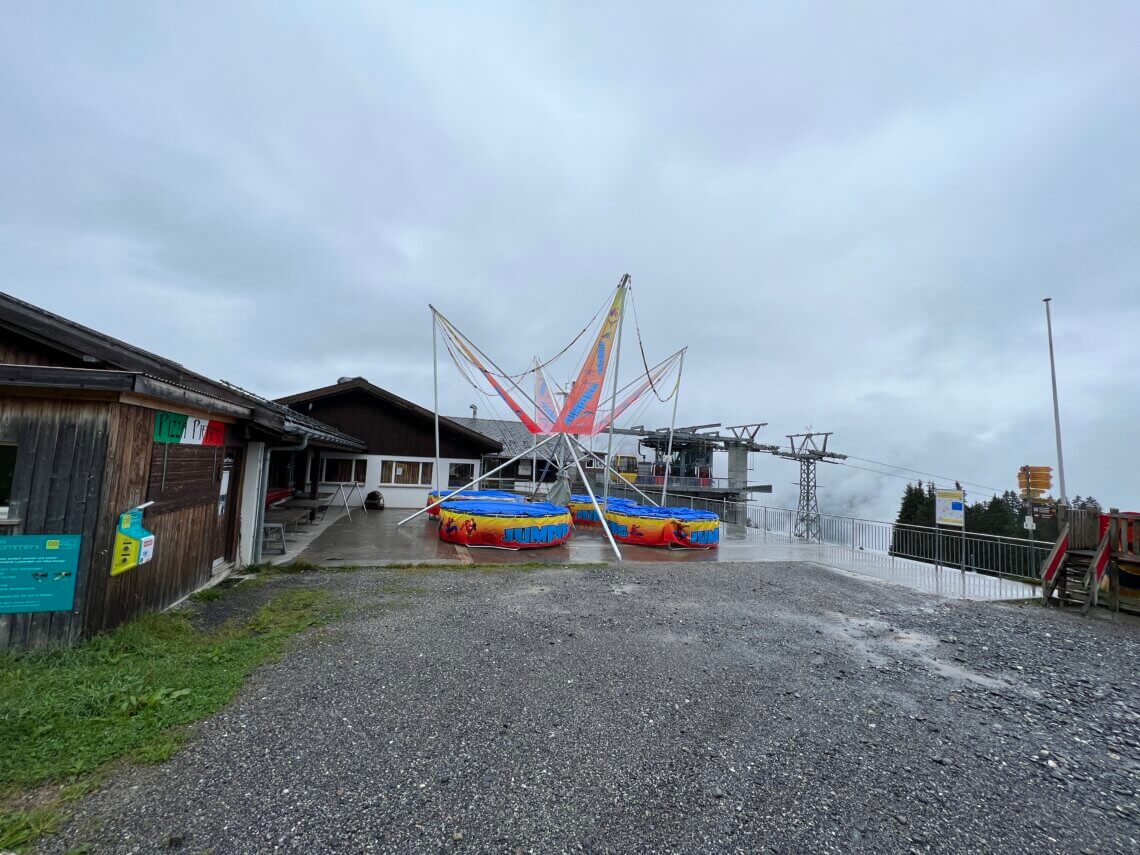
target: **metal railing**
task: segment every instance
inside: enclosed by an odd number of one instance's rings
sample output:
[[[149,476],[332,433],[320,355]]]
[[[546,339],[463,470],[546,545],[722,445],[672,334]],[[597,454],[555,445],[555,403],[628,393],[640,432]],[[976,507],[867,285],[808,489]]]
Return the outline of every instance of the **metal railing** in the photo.
[[[821,543],[830,546],[848,547],[852,552],[867,552],[910,559],[947,567],[1038,583],[1041,566],[1052,548],[1050,542],[948,529],[822,514],[820,518]],[[670,503],[716,512],[727,522],[740,524],[784,539],[790,543],[806,541],[795,536],[796,511],[724,499],[681,495],[670,495]]]
[[[722,477],[713,477],[701,478],[689,476],[669,476],[668,489],[671,494],[676,489],[719,489],[740,491],[749,486],[747,481]],[[630,472],[625,474],[632,477],[620,478],[614,474],[610,474],[611,483],[619,483],[623,480],[634,484],[648,493],[659,492],[663,486],[663,476],[646,475],[642,474],[635,476]],[[603,485],[603,473],[599,468],[587,470],[587,474],[592,480],[592,485]],[[574,473],[571,477],[571,482],[581,484],[581,477]]]

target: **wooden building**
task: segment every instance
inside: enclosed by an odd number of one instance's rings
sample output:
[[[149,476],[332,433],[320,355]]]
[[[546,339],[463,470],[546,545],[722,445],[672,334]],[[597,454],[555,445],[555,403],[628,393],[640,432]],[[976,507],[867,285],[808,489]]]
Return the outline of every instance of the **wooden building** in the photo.
[[[364,445],[332,427],[230,385],[209,380],[179,365],[0,293],[0,649],[60,645],[112,627],[141,612],[163,609],[232,568],[257,559],[269,461],[275,448],[300,446],[355,451]]]
[[[313,490],[314,481],[327,488],[341,483],[358,483],[364,491],[380,490],[388,507],[423,507],[429,491],[436,486],[434,423],[434,412],[374,385],[363,378],[343,378],[333,385],[277,399],[280,403],[361,439],[366,447],[361,454],[315,451],[293,461],[290,476],[274,472],[278,479],[293,477],[281,485]],[[438,484],[442,487],[463,485],[481,473],[480,462],[484,455],[500,453],[502,444],[449,418],[440,418],[440,466]]]

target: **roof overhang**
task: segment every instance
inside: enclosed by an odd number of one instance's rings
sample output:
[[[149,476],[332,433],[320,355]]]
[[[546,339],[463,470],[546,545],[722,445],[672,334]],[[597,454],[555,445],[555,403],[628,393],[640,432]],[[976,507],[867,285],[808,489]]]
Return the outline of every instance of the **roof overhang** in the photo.
[[[316,420],[299,415],[295,419],[285,407],[247,406],[205,394],[169,381],[136,372],[112,370],[0,364],[0,390],[33,395],[78,393],[140,405],[169,406],[193,410],[229,421],[246,421],[276,437],[291,438],[308,435],[312,443],[357,451],[365,449],[364,443]]]

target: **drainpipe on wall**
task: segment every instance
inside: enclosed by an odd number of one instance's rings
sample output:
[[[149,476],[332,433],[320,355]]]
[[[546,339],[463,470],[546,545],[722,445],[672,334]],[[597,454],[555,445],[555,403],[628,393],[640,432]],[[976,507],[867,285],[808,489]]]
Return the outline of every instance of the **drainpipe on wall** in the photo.
[[[259,500],[255,524],[255,534],[253,556],[253,564],[261,564],[264,533],[263,527],[264,523],[265,503],[268,487],[268,470],[270,462],[270,456],[273,451],[300,451],[306,449],[310,438],[309,434],[305,433],[299,445],[267,446],[264,453],[258,492]]]

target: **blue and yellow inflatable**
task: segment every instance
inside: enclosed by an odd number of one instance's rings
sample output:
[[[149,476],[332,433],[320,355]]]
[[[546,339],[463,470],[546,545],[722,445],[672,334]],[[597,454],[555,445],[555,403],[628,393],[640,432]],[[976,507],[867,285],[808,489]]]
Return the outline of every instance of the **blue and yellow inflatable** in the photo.
[[[589,495],[575,495],[570,496],[569,509],[575,526],[594,527],[601,527],[601,521]],[[614,508],[634,504],[631,500],[622,498],[610,497],[607,505],[600,495],[597,503],[604,507]]]
[[[504,491],[490,490],[466,490],[457,492],[449,501],[472,500],[479,500],[524,503],[527,499],[521,495]],[[429,507],[442,498],[450,496],[453,491],[446,491],[429,491],[426,504],[429,508],[428,514],[433,517],[439,517],[439,505]]]
[[[714,549],[719,545],[720,519],[715,513],[688,508],[644,506],[629,503],[621,506],[606,508],[605,518],[615,541],[648,546],[680,548]]]
[[[440,508],[439,535],[443,541],[470,546],[486,546],[513,549],[525,549],[555,546],[568,540],[572,532],[571,516],[568,508],[544,502],[512,504],[501,501],[465,500],[445,502]]]

